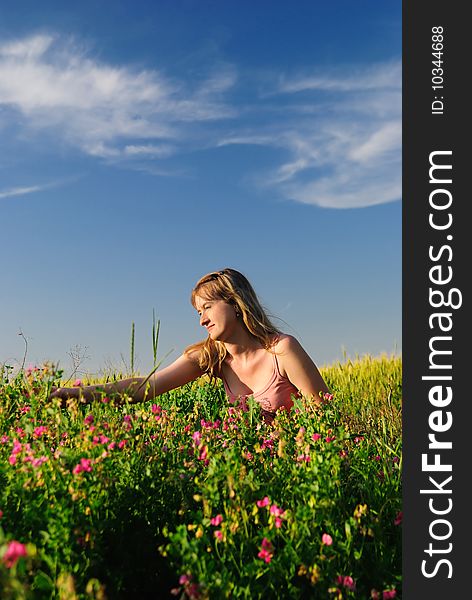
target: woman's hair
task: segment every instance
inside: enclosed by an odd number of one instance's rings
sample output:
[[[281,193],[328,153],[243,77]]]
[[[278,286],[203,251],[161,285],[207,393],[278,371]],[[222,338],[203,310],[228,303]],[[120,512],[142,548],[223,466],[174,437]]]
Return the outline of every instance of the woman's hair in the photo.
[[[226,268],[220,271],[210,273],[202,277],[193,288],[191,295],[191,303],[196,308],[196,295],[208,300],[221,300],[234,306],[236,310],[241,316],[242,322],[252,336],[260,341],[264,348],[269,350],[274,342],[274,336],[281,333],[272,323],[259,301],[253,288],[245,276],[232,268]],[[224,343],[209,338],[190,346],[185,351],[186,355],[194,351],[199,351],[199,364],[203,371],[209,374],[212,379],[219,374],[227,352]]]

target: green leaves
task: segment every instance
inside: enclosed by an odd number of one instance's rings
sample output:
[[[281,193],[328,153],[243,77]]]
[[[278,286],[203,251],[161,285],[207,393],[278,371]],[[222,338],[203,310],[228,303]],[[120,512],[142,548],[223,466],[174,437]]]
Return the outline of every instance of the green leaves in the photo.
[[[258,403],[250,399],[247,412],[230,410],[222,387],[201,379],[144,404],[117,405],[98,401],[87,407],[77,403],[64,410],[45,399],[45,388],[55,373],[34,371],[27,386],[23,379],[5,375],[0,388],[0,463],[2,467],[0,507],[5,534],[0,545],[15,539],[36,550],[19,562],[15,573],[0,561],[0,579],[5,589],[15,589],[18,598],[47,597],[60,588],[79,600],[99,596],[104,585],[110,597],[148,597],[156,587],[164,594],[180,586],[180,594],[196,591],[204,598],[328,597],[339,576],[355,579],[358,598],[368,597],[371,589],[399,588],[401,569],[401,527],[393,523],[401,507],[401,451],[398,362],[382,360],[380,365],[372,361],[329,369],[330,387],[337,392],[329,405],[317,412],[303,399],[297,399],[293,411],[278,414],[272,428],[264,423]],[[154,322],[153,339],[157,343],[158,325]]]

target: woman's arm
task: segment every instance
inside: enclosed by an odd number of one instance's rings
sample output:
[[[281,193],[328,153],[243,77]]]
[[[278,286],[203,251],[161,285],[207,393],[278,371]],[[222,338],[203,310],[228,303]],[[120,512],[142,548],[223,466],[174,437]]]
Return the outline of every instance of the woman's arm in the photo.
[[[323,402],[319,394],[329,393],[328,388],[315,364],[294,336],[286,335],[281,337],[275,348],[279,362],[279,366],[283,372],[294,386],[305,396],[312,396],[317,403]]]
[[[167,367],[154,373],[150,378],[140,377],[129,378],[111,383],[69,388],[59,388],[52,393],[50,397],[63,399],[72,398],[82,398],[88,403],[105,395],[117,395],[128,394],[134,402],[140,402],[151,399],[170,390],[182,386],[204,374],[198,364],[198,352],[189,354],[184,354]]]

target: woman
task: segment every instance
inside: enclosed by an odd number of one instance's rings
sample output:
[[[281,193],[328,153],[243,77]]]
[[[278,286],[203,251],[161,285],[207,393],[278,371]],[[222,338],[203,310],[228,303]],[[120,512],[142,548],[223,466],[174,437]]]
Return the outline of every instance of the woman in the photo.
[[[149,378],[136,377],[102,385],[87,386],[79,388],[59,388],[50,395],[58,398],[83,397],[88,402],[105,394],[116,394],[127,393],[135,403],[147,400],[194,380],[206,373],[213,379],[221,378],[230,402],[244,407],[246,399],[251,396],[260,404],[266,421],[271,422],[277,409],[290,409],[293,404],[292,395],[310,397],[316,403],[320,403],[323,395],[328,389],[316,366],[297,340],[293,336],[284,334],[273,325],[261,305],[251,285],[245,276],[233,268],[207,274],[198,281],[191,295],[191,301],[200,318],[200,323],[208,332],[208,339],[188,347],[180,357],[169,366],[153,373]]]

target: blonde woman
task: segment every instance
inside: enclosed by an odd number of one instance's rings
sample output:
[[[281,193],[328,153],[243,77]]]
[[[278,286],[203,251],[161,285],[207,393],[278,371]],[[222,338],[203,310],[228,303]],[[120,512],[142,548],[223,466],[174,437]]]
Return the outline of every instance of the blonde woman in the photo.
[[[170,365],[152,374],[149,378],[135,377],[103,385],[86,386],[79,388],[58,388],[50,396],[64,399],[80,396],[89,401],[107,394],[117,394],[126,393],[136,402],[148,400],[207,374],[213,379],[222,379],[229,402],[244,408],[246,399],[251,396],[260,404],[266,421],[271,423],[277,409],[290,409],[293,404],[293,398],[302,395],[319,404],[328,389],[316,365],[294,337],[281,332],[273,325],[260,303],[250,283],[242,273],[230,268],[204,275],[192,289],[191,302],[199,315],[200,323],[209,334],[205,340],[188,347],[181,356]]]

